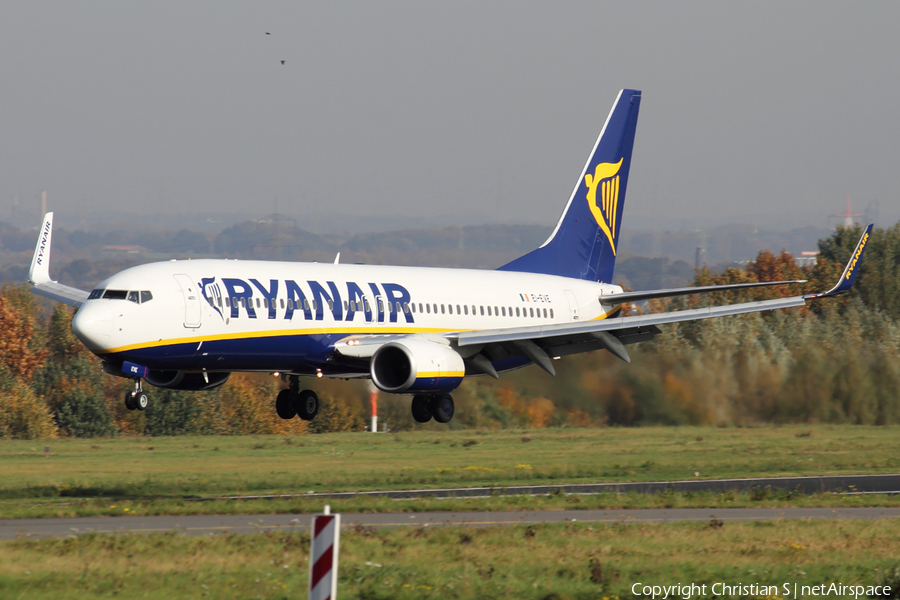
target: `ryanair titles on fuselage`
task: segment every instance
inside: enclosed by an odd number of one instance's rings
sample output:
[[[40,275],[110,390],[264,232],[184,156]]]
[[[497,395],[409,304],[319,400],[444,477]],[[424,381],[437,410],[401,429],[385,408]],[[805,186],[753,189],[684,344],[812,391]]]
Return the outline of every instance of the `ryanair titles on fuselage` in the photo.
[[[307,320],[323,320],[326,309],[331,313],[335,321],[352,321],[358,312],[364,314],[366,322],[397,322],[401,314],[407,323],[414,323],[414,317],[410,308],[411,296],[406,288],[397,283],[366,283],[361,285],[354,282],[339,285],[332,281],[321,282],[308,279],[304,285],[294,280],[271,279],[266,283],[256,279],[222,278],[212,277],[200,279],[199,285],[206,300],[223,318],[238,319],[243,311],[250,319],[263,318],[257,315],[257,307],[265,312],[268,319],[276,319],[280,310],[284,311],[284,320],[292,319],[295,311],[300,311]],[[254,297],[265,299],[260,307],[254,306]],[[345,294],[340,293],[346,288]]]

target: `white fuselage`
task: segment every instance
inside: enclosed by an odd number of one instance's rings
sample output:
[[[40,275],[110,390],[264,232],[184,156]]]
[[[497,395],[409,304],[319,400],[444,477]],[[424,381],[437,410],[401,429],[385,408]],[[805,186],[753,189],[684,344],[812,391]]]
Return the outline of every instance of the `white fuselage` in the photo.
[[[485,270],[231,260],[189,260],[154,263],[124,270],[101,283],[79,311],[72,326],[79,338],[95,353],[114,362],[126,360],[154,369],[301,371],[327,361],[335,341],[351,335],[392,334],[437,334],[469,330],[509,328],[603,318],[616,308],[600,304],[599,296],[622,292],[619,286],[549,275]]]

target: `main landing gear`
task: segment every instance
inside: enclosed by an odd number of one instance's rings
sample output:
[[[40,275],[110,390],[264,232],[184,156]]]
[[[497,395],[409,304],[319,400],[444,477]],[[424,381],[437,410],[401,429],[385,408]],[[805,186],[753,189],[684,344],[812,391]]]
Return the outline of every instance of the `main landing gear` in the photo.
[[[455,411],[455,407],[453,399],[450,394],[445,394],[441,395],[415,395],[412,400],[411,409],[413,417],[418,423],[425,423],[429,421],[433,418],[440,423],[448,423],[452,418]]]
[[[142,411],[147,408],[149,401],[148,395],[142,391],[142,382],[140,379],[136,379],[134,385],[134,391],[126,394],[125,399],[125,405],[128,410],[134,410],[136,409]]]
[[[290,381],[289,388],[280,391],[276,399],[275,405],[278,416],[284,419],[290,419],[297,415],[304,420],[313,420],[317,414],[319,409],[319,403],[317,395],[312,390],[299,390],[299,380],[297,376],[290,376]]]

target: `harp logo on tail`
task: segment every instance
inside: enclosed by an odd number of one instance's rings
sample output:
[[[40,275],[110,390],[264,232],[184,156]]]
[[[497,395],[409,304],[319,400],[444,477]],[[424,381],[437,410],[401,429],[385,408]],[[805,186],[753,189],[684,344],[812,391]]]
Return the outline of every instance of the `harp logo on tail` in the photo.
[[[587,189],[586,199],[591,212],[600,228],[604,232],[608,239],[614,255],[616,254],[615,240],[616,234],[617,209],[619,196],[619,177],[618,172],[624,160],[620,159],[617,163],[597,163],[593,174],[587,173],[584,178]],[[598,187],[600,191],[600,203],[597,202]]]

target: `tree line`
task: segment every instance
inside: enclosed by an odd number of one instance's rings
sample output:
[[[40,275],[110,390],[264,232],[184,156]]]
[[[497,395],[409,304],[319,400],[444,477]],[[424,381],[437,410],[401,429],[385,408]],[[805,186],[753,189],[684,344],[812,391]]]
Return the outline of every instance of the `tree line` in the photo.
[[[900,422],[900,225],[872,233],[854,290],[842,297],[813,302],[800,308],[664,326],[654,340],[628,348],[633,360],[627,365],[603,351],[566,358],[557,364],[557,378],[532,368],[502,375],[499,381],[488,378],[467,379],[455,394],[457,413],[450,427],[523,427],[676,424],[745,425],[756,423],[820,422],[882,425]],[[7,286],[0,295],[0,438],[24,438],[202,434],[287,434],[363,430],[368,419],[369,389],[365,383],[317,381],[309,385],[319,391],[323,407],[315,422],[281,421],[273,409],[280,381],[265,374],[237,374],[215,391],[193,392],[153,389],[151,405],[143,412],[125,410],[124,395],[133,388],[130,380],[102,374],[98,360],[80,344],[70,329],[73,312],[63,304],[50,308],[24,286]],[[833,286],[856,244],[861,230],[840,228],[819,242],[820,255],[815,266],[799,268],[790,254],[763,251],[745,268],[730,268],[718,273],[705,269],[695,272],[695,285],[797,279],[807,279],[803,284],[679,298],[631,308],[633,312],[684,309],[713,304],[758,300],[823,291]],[[391,431],[421,427],[410,418],[408,397],[380,395],[379,418]]]

